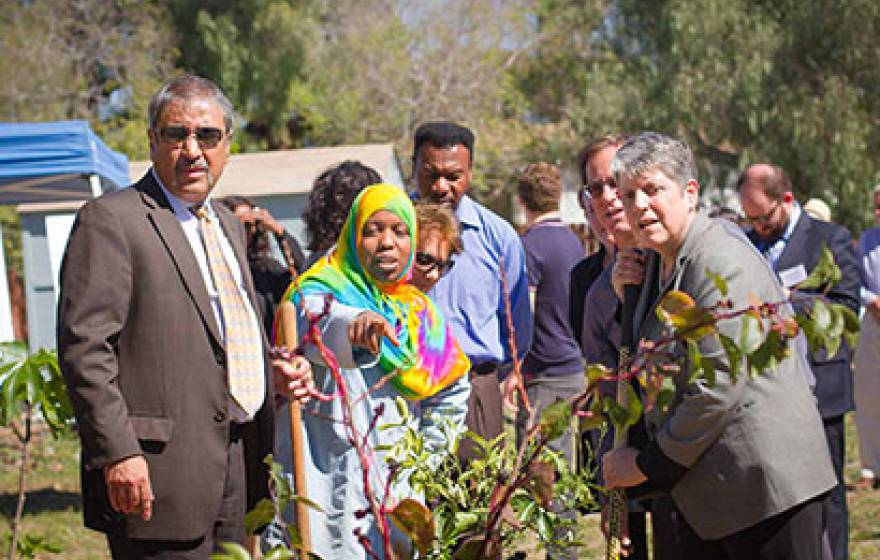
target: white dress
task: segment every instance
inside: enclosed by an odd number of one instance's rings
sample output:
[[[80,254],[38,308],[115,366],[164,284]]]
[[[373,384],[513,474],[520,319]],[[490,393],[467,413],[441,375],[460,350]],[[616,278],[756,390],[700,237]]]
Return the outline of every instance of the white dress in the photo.
[[[303,408],[307,496],[322,506],[324,512],[310,511],[312,550],[326,560],[341,558],[356,559],[367,557],[363,548],[353,535],[355,528],[368,535],[374,551],[382,558],[383,544],[371,514],[357,520],[354,512],[367,508],[363,490],[362,471],[356,451],[348,441],[343,424],[341,399],[335,398],[327,402],[311,399]],[[333,302],[329,313],[319,324],[324,344],[334,352],[352,399],[360,398],[386,374],[378,366],[378,358],[364,349],[352,348],[347,335],[349,323],[364,310]],[[431,414],[450,415],[463,427],[469,388],[466,376],[432,397],[418,402],[408,401],[410,413],[421,420],[421,427],[430,444],[442,444],[443,435],[430,419]],[[390,383],[385,383],[354,405],[354,423],[363,434],[377,406],[384,405],[384,411],[377,425],[400,422],[395,401],[399,394]],[[280,408],[276,421],[275,458],[289,474],[292,466],[287,406]],[[314,345],[307,345],[306,356],[312,364],[315,385],[320,392],[330,395],[336,393],[336,384]],[[376,453],[371,472],[372,487],[379,497],[383,494],[387,472],[383,453]],[[400,436],[400,429],[372,430],[368,439],[371,447],[396,443]],[[313,295],[305,297],[306,307],[314,312],[322,309],[324,304],[322,296]],[[392,534],[397,550],[410,549],[409,541],[395,529]],[[301,340],[309,326],[301,313],[297,328]],[[397,485],[394,492],[397,500],[407,496],[408,490],[405,485]]]

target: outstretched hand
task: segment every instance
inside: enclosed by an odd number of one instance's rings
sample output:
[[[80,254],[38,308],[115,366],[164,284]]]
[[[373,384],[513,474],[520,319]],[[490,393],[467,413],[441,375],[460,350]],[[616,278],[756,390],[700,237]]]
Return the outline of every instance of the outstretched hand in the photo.
[[[365,348],[373,354],[378,354],[381,346],[382,337],[387,337],[393,346],[399,346],[395,330],[387,320],[376,313],[371,311],[364,311],[357,316],[349,325],[348,332],[350,342],[354,346],[359,346]]]

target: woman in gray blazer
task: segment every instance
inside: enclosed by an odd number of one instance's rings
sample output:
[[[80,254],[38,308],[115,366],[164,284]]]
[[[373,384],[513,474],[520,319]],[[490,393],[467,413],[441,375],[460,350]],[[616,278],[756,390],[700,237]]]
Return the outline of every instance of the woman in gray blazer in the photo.
[[[644,416],[650,439],[641,448],[623,447],[604,456],[603,465],[607,486],[669,493],[686,522],[680,535],[684,558],[757,559],[821,559],[822,549],[822,512],[820,498],[836,484],[815,400],[808,386],[809,368],[802,352],[793,351],[777,367],[753,378],[742,373],[733,381],[724,350],[715,336],[707,336],[699,344],[702,355],[716,359],[716,382],[710,386],[703,378],[689,384],[690,373],[687,361],[675,379],[676,393],[672,406],[665,415],[656,407]],[[643,257],[621,256],[614,272],[616,288],[637,279],[643,284],[634,322],[637,338],[657,339],[669,332],[653,310],[668,290],[688,292],[700,307],[710,307],[724,297],[731,298],[735,310],[749,306],[749,293],[769,303],[787,300],[775,276],[739,229],[722,220],[711,220],[697,210],[699,186],[692,153],[684,142],[650,131],[632,138],[617,153],[611,165],[628,220],[647,254]],[[741,320],[733,319],[718,322],[718,331],[738,340]],[[720,275],[727,282],[728,296],[722,296],[708,272]],[[684,359],[687,348],[674,349]]]

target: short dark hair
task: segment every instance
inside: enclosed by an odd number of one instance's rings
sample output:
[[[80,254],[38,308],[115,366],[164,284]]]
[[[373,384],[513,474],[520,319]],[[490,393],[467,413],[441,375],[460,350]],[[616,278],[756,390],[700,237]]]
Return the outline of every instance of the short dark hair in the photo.
[[[231,103],[219,87],[214,82],[196,75],[184,74],[168,81],[154,94],[149,103],[148,107],[149,127],[154,129],[165,106],[172,101],[178,99],[208,98],[214,100],[220,107],[224,114],[224,123],[227,133],[232,129],[234,111]]]
[[[615,135],[609,134],[595,138],[578,152],[577,159],[578,170],[582,186],[586,185],[587,181],[586,172],[586,168],[589,161],[596,153],[608,147],[620,147],[629,139],[629,135],[623,134]]]
[[[417,158],[422,145],[427,144],[436,148],[448,148],[458,145],[462,145],[468,149],[469,163],[472,167],[474,159],[474,149],[475,137],[471,130],[461,125],[447,121],[425,122],[417,128],[414,136],[413,161]]]
[[[517,191],[522,203],[531,212],[551,212],[559,209],[562,190],[562,185],[560,172],[557,166],[546,162],[530,163],[518,178]]]
[[[765,164],[770,168],[769,172],[760,174],[758,181],[763,193],[771,200],[781,200],[784,194],[792,190],[791,182],[785,171],[781,167],[771,164]],[[742,173],[739,177],[736,184],[737,191],[740,191],[747,178],[747,175],[750,165]]]
[[[357,195],[366,187],[381,182],[381,176],[373,169],[355,160],[347,160],[326,170],[316,178],[309,194],[307,209],[303,212],[308,241],[307,248],[311,251],[323,252],[330,248],[336,241]]]

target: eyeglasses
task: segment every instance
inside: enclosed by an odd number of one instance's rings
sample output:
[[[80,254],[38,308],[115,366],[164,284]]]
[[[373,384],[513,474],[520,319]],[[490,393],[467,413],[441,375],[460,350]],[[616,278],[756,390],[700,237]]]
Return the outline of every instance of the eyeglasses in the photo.
[[[198,143],[201,148],[214,148],[223,140],[224,132],[222,129],[214,127],[197,127],[193,129],[178,125],[163,127],[158,129],[158,137],[164,142],[176,144],[180,144],[186,141],[190,136],[194,135]]]
[[[777,200],[767,213],[757,216],[752,217],[748,216],[745,216],[745,220],[752,226],[759,225],[770,225],[771,218],[781,203],[781,200]]]
[[[415,256],[415,264],[423,273],[429,273],[435,269],[438,269],[440,276],[447,274],[454,264],[454,260],[450,259],[445,261],[442,261],[436,257],[426,252],[417,252]]]
[[[583,191],[586,196],[592,198],[598,198],[603,194],[606,187],[616,191],[617,187],[616,183],[613,178],[609,177],[604,178],[598,178],[588,182],[587,184],[583,186]]]

